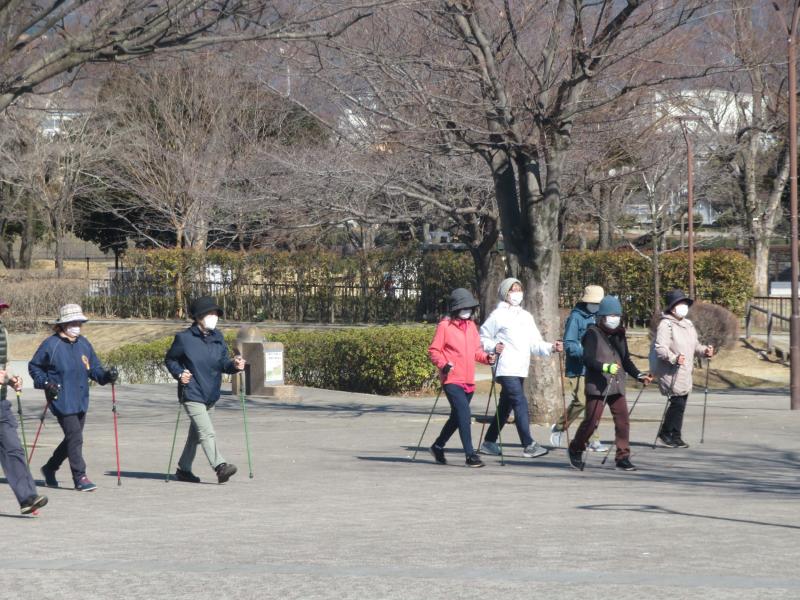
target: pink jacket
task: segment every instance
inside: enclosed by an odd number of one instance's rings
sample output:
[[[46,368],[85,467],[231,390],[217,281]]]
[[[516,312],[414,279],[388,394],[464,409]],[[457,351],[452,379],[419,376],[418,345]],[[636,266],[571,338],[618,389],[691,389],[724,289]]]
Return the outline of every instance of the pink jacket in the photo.
[[[463,322],[460,326],[459,320],[445,317],[438,325],[433,339],[428,350],[431,361],[440,370],[440,378],[442,385],[449,384],[461,384],[472,385],[475,381],[475,361],[488,364],[489,356],[482,348],[478,331],[474,322],[470,320]],[[454,366],[445,377],[441,371],[449,363]]]

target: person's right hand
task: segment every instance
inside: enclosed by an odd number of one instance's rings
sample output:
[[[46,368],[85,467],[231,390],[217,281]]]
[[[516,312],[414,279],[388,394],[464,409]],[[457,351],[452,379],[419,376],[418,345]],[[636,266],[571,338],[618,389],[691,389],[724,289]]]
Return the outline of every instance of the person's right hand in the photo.
[[[684,365],[685,363],[686,358],[683,354],[679,354],[676,360],[676,364],[679,365]]]
[[[494,352],[496,354],[501,354],[504,350],[504,344],[501,342],[496,344]]]
[[[44,385],[44,390],[47,397],[52,399],[57,397],[60,390],[60,386],[53,382],[46,382]]]
[[[190,371],[186,370],[184,370],[181,375],[179,380],[181,384],[185,385],[188,384],[192,377],[192,375]]]
[[[453,365],[449,363],[447,363],[442,369],[442,374],[446,376],[450,371],[453,367]]]

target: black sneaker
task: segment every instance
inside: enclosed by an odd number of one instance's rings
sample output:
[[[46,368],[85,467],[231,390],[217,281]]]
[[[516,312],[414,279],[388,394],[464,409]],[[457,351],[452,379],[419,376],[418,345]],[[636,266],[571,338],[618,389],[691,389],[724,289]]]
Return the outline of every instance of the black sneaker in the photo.
[[[190,471],[187,471],[177,468],[175,475],[177,481],[195,483],[200,483],[201,479],[195,475]]]
[[[633,465],[628,457],[624,458],[616,461],[616,468],[627,471],[637,471],[636,467]]]
[[[679,437],[681,436],[675,436],[677,437],[673,437],[673,441],[676,446],[674,447],[685,448],[689,448],[689,444],[684,441]]]
[[[227,482],[237,471],[237,467],[235,465],[228,463],[222,463],[215,468],[218,480],[218,484],[223,484]]]
[[[472,454],[466,458],[466,466],[474,468],[479,468],[485,466],[478,454]]]
[[[658,434],[658,438],[662,443],[665,447],[675,448],[679,447],[679,446],[673,437],[662,433]]]
[[[32,495],[26,499],[20,504],[21,514],[26,515],[34,512],[48,503],[48,499],[46,496]]]
[[[444,465],[448,463],[447,462],[445,456],[444,449],[441,447],[435,444],[429,449],[434,458],[436,463]]]
[[[569,461],[572,467],[579,470],[583,470],[584,465],[583,462],[582,452],[574,451],[570,448],[568,448],[568,453]]]
[[[44,465],[40,470],[40,471],[44,478],[46,487],[56,488],[60,486],[55,476],[55,471],[51,471]]]

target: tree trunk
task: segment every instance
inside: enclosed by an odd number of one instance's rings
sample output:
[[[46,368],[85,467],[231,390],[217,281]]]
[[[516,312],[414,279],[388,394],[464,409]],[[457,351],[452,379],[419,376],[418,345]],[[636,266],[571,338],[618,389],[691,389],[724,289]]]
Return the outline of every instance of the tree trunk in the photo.
[[[598,233],[597,250],[609,250],[612,246],[612,224],[613,220],[612,209],[612,201],[610,189],[605,185],[600,185],[600,193],[598,227]]]
[[[754,241],[754,296],[769,296],[769,291],[768,287],[769,273],[768,269],[770,252],[769,241],[769,236],[765,237],[756,234]]]
[[[23,225],[21,236],[21,243],[19,253],[19,264],[21,269],[30,269],[32,265],[32,259],[33,249],[35,242],[35,214],[33,202],[28,202],[27,207],[25,221]]]
[[[500,283],[505,277],[505,266],[501,255],[496,251],[482,252],[477,248],[471,250],[475,268],[480,304],[481,320],[485,320],[492,311],[498,300],[497,295]]]

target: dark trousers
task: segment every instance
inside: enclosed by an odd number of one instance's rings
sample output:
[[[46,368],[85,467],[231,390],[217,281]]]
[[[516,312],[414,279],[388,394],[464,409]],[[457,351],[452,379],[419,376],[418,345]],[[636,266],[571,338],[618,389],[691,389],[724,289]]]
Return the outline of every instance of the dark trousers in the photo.
[[[6,400],[0,400],[0,465],[11,488],[20,504],[26,499],[36,494],[36,487],[27,464],[27,458],[19,439],[17,432],[17,421],[12,411],[11,403]]]
[[[669,404],[665,416],[663,425],[660,433],[665,436],[670,437],[674,437],[681,438],[683,419],[688,397],[688,395],[675,396],[669,397]]]
[[[461,386],[453,384],[445,384],[444,391],[451,408],[451,413],[434,444],[443,448],[454,432],[458,429],[464,451],[467,457],[475,453],[471,438],[471,412],[469,406],[473,393],[467,393]]]
[[[56,417],[64,433],[64,439],[56,448],[52,456],[45,465],[46,470],[57,471],[63,462],[68,458],[73,479],[76,483],[81,477],[86,476],[86,465],[82,456],[83,432],[86,413],[82,412],[75,414]]]
[[[630,427],[627,403],[624,394],[616,394],[607,396],[606,402],[612,414],[615,426],[616,460],[620,460],[630,455],[629,438]],[[587,396],[586,414],[577,431],[570,445],[570,450],[574,452],[583,452],[586,448],[587,442],[595,431],[601,419],[604,407],[603,396]]]
[[[495,379],[502,386],[496,415],[492,420],[485,437],[486,441],[495,442],[499,435],[499,431],[505,424],[512,410],[515,414],[515,423],[518,434],[523,447],[527,447],[532,444],[533,440],[530,429],[528,402],[524,392],[524,377],[500,376]]]

